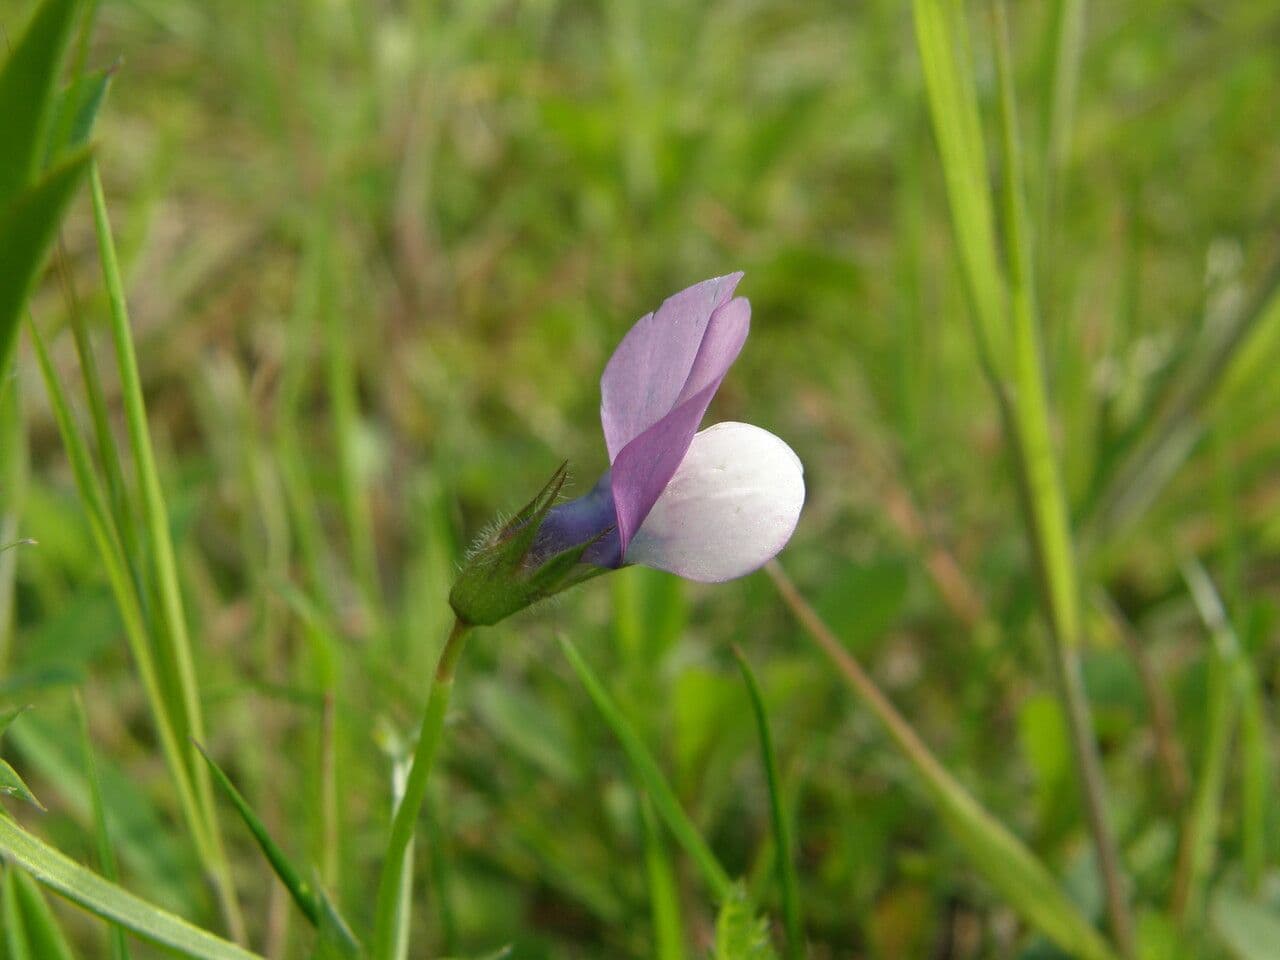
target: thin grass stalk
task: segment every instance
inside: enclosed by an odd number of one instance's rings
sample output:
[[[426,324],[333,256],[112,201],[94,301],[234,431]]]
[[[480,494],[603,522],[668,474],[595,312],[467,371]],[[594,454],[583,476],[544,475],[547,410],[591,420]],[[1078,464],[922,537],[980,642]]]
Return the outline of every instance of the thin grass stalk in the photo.
[[[1071,955],[1088,960],[1115,960],[1115,953],[1061,889],[1042,862],[956,781],[925,745],[923,740],[814,610],[775,560],[764,567],[785,604],[852,690],[868,706],[907,760],[911,763],[952,834],[985,877],[1022,917]]]
[[[804,939],[800,910],[800,903],[789,816],[783,809],[780,775],[762,692],[753,671],[740,648],[736,645],[732,648],[747,687],[759,736],[769,795],[771,820],[776,842],[777,875],[782,897],[787,960],[800,960],[804,953]]]
[[[308,345],[315,342],[313,317],[318,310],[323,269],[320,253],[324,224],[320,214],[312,218],[300,263],[296,297],[289,320],[277,411],[272,436],[289,524],[306,588],[323,603],[322,557],[326,550],[324,531],[319,522],[306,457],[298,439],[302,434],[299,412],[308,380]],[[307,682],[317,685],[324,695],[324,712],[312,773],[317,801],[309,807],[317,816],[312,828],[315,860],[319,863],[322,878],[329,889],[336,887],[341,860],[340,801],[337,783],[337,749],[336,706],[339,673],[332,635],[314,619],[304,617],[301,626],[308,644]]]
[[[86,780],[89,787],[94,823],[95,842],[99,869],[105,879],[113,883],[118,883],[118,869],[114,850],[109,833],[96,759],[94,755],[85,706],[81,692],[77,687],[73,696],[78,722]],[[129,960],[130,954],[124,929],[112,921],[109,925],[109,947],[111,960]]]
[[[970,72],[960,66],[970,47],[959,0],[914,0],[914,16],[921,59],[943,170],[964,285],[984,370],[999,392],[1008,351],[1004,296],[996,257],[995,220],[986,179],[987,160]]]
[[[440,742],[458,660],[464,648],[471,626],[456,620],[439,658],[402,798],[396,808],[380,874],[375,911],[375,922],[371,955],[372,960],[395,960],[399,929],[402,923],[401,911],[411,882],[410,854],[415,826],[425,798],[430,772]]]
[[[122,278],[120,273],[101,180],[96,162],[90,162],[90,180],[95,229],[110,308],[111,330],[117,358],[125,414],[140,491],[147,540],[166,649],[177,675],[173,678],[180,693],[188,735],[199,742],[205,739],[203,718],[167,512],[151,441]],[[244,926],[217,818],[209,773],[189,741],[181,752],[192,779],[206,835],[209,868],[232,939],[244,940]]]
[[[350,335],[349,318],[336,306],[336,292],[330,289],[319,304],[323,319],[327,384],[336,444],[343,514],[347,526],[355,577],[375,633],[380,630],[383,617],[372,514],[362,474],[360,447],[361,430],[355,353]],[[329,241],[322,239],[320,250],[326,276],[331,275],[333,264]]]
[[[566,638],[560,636],[559,641],[563,652],[609,727],[622,745],[632,765],[669,830],[698,868],[717,901],[725,903],[734,893],[733,882],[683,808],[652,755],[614,700],[573,644]]]
[[[1082,524],[1082,544],[1086,553],[1109,536],[1124,530],[1140,518],[1173,478],[1204,434],[1203,411],[1207,409],[1231,374],[1235,360],[1246,352],[1245,346],[1265,328],[1280,322],[1280,261],[1275,262],[1254,294],[1223,322],[1217,338],[1190,365],[1167,379],[1167,389],[1149,403],[1139,419],[1143,426],[1105,482],[1099,495],[1088,505]]]
[[[185,763],[156,667],[144,615],[119,542],[109,521],[105,500],[86,445],[75,424],[67,399],[36,325],[29,320],[28,327],[54,415],[72,469],[80,499],[85,508],[91,532],[117,602],[128,644],[148,701],[163,753],[177,791],[180,808],[198,854],[203,861],[209,856],[205,822]]]
[[[1048,244],[1055,235],[1055,226],[1061,213],[1065,190],[1065,176],[1076,112],[1084,34],[1086,0],[1055,0],[1052,11],[1045,85],[1048,91],[1045,107],[1043,160],[1044,164],[1039,203],[1039,256],[1040,274],[1045,290],[1054,291],[1055,277],[1048,268],[1053,258]],[[1045,297],[1050,304],[1055,298]]]
[[[1219,595],[1205,570],[1197,562],[1184,565],[1184,576],[1199,614],[1210,635],[1205,741],[1194,797],[1183,828],[1173,889],[1172,911],[1178,923],[1188,930],[1202,924],[1208,897],[1208,887],[1217,851],[1217,844],[1231,744],[1240,713],[1238,682],[1242,653],[1237,637],[1228,620]]]
[[[25,418],[18,379],[9,377],[8,382],[0,384],[0,494],[3,498],[3,509],[0,513],[0,560],[0,671],[7,669],[14,629],[15,591],[18,553],[16,546],[19,534],[22,509],[26,494],[29,469]]]
[[[136,559],[142,556],[117,445],[111,432],[104,391],[87,325],[68,262],[68,258],[60,237],[56,262],[68,309],[69,320],[87,398],[97,455],[106,475],[109,502],[116,531],[137,580]],[[143,588],[138,579],[138,590]]]
[[[665,849],[651,800],[642,792],[639,796],[639,807],[645,841],[645,860],[653,928],[655,960],[684,960],[684,947],[679,895],[673,870]]]
[[[1006,5],[1004,0],[989,0],[998,78],[1004,179],[1005,232],[1013,354],[1011,367],[1015,401],[1012,406],[1018,441],[1016,445],[1025,486],[1029,531],[1034,549],[1062,696],[1073,744],[1077,773],[1095,849],[1113,935],[1124,957],[1134,955],[1134,928],[1126,887],[1106,803],[1106,791],[1089,704],[1083,686],[1079,649],[1082,642],[1080,592],[1067,505],[1051,434],[1049,407],[1042,357],[1040,322],[1035,294],[1031,239],[1027,217]]]

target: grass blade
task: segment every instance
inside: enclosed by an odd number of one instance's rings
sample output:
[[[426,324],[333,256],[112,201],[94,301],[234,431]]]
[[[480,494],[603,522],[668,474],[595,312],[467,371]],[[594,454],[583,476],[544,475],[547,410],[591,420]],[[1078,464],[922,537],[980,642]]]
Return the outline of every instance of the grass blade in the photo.
[[[930,751],[918,735],[807,602],[775,560],[765,567],[784,602],[852,689],[872,711],[901,752],[912,765],[954,837],[983,876],[1026,921],[1068,953],[1084,960],[1114,960],[1115,953],[1059,886],[1042,862],[954,779]]]
[[[118,882],[118,870],[114,851],[108,830],[104,802],[90,735],[86,710],[80,691],[75,690],[74,700],[79,727],[86,779],[89,789],[93,814],[95,839],[100,870],[107,881]],[[129,960],[129,952],[124,930],[119,925],[112,923],[108,925],[111,960]]]
[[[1238,367],[1236,361],[1249,353],[1245,348],[1267,329],[1280,322],[1280,264],[1274,265],[1260,289],[1212,331],[1212,339],[1199,350],[1188,351],[1193,359],[1187,367],[1166,378],[1167,389],[1149,403],[1147,411],[1140,417],[1141,429],[1125,441],[1124,448],[1113,456],[1118,465],[1101,483],[1101,492],[1085,506],[1082,541],[1091,548],[1107,534],[1113,535],[1128,528],[1144,514],[1189,457],[1204,432],[1203,414]]]
[[[209,766],[214,778],[230,799],[253,836],[263,854],[299,909],[312,925],[318,928],[329,927],[332,937],[341,938],[342,956],[355,957],[360,956],[360,947],[347,925],[331,902],[326,902],[324,895],[307,882],[288,857],[270,835],[265,826],[233,783],[209,755],[202,745],[196,744]]]
[[[1035,292],[1032,246],[1026,204],[1006,5],[1004,0],[990,0],[999,91],[1004,188],[1005,238],[1012,327],[1012,434],[1020,468],[1028,536],[1034,553],[1063,702],[1071,734],[1080,790],[1094,844],[1112,932],[1124,956],[1135,954],[1134,926],[1114,834],[1109,819],[1105,786],[1090,707],[1083,686],[1079,650],[1083,640],[1080,605],[1081,595],[1067,502],[1054,445],[1042,353],[1041,324]]]
[[[36,325],[30,321],[28,328],[56,422],[71,466],[80,500],[84,506],[93,538],[116,600],[125,629],[125,636],[145,691],[165,759],[178,794],[179,804],[197,852],[204,859],[206,849],[205,824],[179,744],[153,656],[144,614],[125,558],[110,522],[103,494],[86,446],[73,419],[68,401]]]
[[[762,693],[753,671],[740,648],[735,645],[733,651],[745,681],[757,726],[769,795],[771,819],[777,848],[776,857],[778,880],[782,895],[784,926],[786,933],[788,960],[797,960],[804,955],[804,938],[801,920],[798,886],[789,818],[784,810],[776,758]]]
[[[152,447],[126,300],[100,176],[95,165],[90,165],[90,181],[96,236],[110,308],[111,332],[116,352],[126,421],[138,479],[153,590],[157,596],[165,657],[159,662],[170,686],[179,690],[177,728],[195,741],[204,739],[203,718],[167,511]],[[206,843],[202,850],[230,931],[235,940],[243,939],[243,924],[216,816],[208,770],[196,754],[194,743],[189,740],[181,755],[192,779]]]
[[[35,13],[23,35],[18,39],[0,71],[0,131],[6,147],[0,153],[0,211],[9,206],[36,176],[53,113],[59,74],[69,40],[78,0],[46,0]]]
[[[1006,435],[1015,455],[1026,535],[1034,558],[1061,696],[1071,732],[1078,779],[1093,840],[1112,929],[1124,955],[1132,955],[1133,926],[1104,796],[1105,790],[1090,709],[1083,689],[1078,648],[1081,642],[1079,585],[1067,505],[1053,444],[1048,396],[1041,355],[1040,323],[1034,288],[1034,274],[1005,8],[1000,0],[990,2],[998,82],[1004,183],[1004,272],[998,259],[982,147],[980,117],[970,68],[963,5],[957,0],[916,0],[914,7],[918,43],[951,206],[958,253],[978,331],[978,349],[1000,409]]]
[[[106,97],[115,69],[109,68],[73,79],[70,85],[58,96],[50,136],[46,149],[46,165],[52,163],[65,152],[79,149],[88,143],[100,109]]]
[[[56,233],[64,211],[89,164],[89,152],[85,150],[70,156],[19,195],[8,207],[0,206],[0,262],[5,266],[0,272],[0,371],[8,371],[23,306]],[[4,109],[0,104],[0,117]]]
[[[665,849],[650,799],[642,793],[639,798],[642,825],[645,837],[645,860],[654,932],[654,960],[684,960],[684,940],[679,895],[673,870]]]
[[[574,645],[566,638],[560,637],[559,642],[564,654],[607,724],[620,742],[642,784],[648,792],[658,813],[689,856],[693,859],[718,902],[722,902],[732,894],[733,883],[685,812],[649,750]]]
[[[1247,658],[1242,656],[1240,675],[1240,746],[1242,757],[1241,782],[1241,828],[1242,854],[1246,880],[1250,889],[1255,892],[1260,888],[1265,870],[1268,847],[1268,821],[1271,790],[1271,761],[1263,694],[1259,687],[1257,673]]]
[[[78,864],[23,829],[9,818],[0,817],[0,852],[30,873],[45,886],[88,911],[122,926],[143,939],[174,951],[193,960],[263,960],[259,956],[196,927],[184,920],[152,905]]]
[[[9,867],[5,870],[3,898],[5,928],[10,938],[9,944],[12,958],[18,960],[74,960],[74,955],[64,934],[37,884],[23,871]]]
[[[218,784],[229,798],[253,836],[263,854],[299,909],[313,926],[318,924],[321,916],[320,902],[311,886],[306,882],[287,856],[270,835],[265,826],[233,783],[211,757],[203,745],[196,743],[197,747]]]
[[[0,385],[0,489],[3,493],[3,504],[0,508],[0,544],[12,544],[18,540],[23,506],[26,499],[29,477],[29,459],[24,407],[18,378],[12,378]],[[14,680],[9,664],[15,625],[15,596],[18,553],[17,549],[0,550],[0,673],[5,674],[0,685]]]
[[[1197,609],[1211,636],[1204,750],[1196,788],[1182,836],[1174,888],[1173,914],[1185,925],[1199,926],[1207,900],[1207,889],[1217,852],[1217,842],[1230,747],[1239,714],[1239,703],[1235,688],[1240,658],[1239,643],[1227,620],[1221,601],[1207,573],[1197,564],[1187,564],[1184,574]]]
[[[989,375],[999,382],[1008,355],[1005,299],[996,252],[995,218],[988,185],[987,162],[976,98],[968,68],[961,63],[969,48],[963,10],[957,0],[914,0],[914,16],[922,67],[940,153],[966,291],[978,334],[980,356]]]

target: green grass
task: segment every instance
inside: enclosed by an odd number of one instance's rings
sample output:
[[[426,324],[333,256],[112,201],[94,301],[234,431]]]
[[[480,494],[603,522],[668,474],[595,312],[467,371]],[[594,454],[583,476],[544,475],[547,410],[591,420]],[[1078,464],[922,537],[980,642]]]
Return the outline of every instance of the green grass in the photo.
[[[0,579],[0,710],[31,705],[4,736],[4,756],[49,812],[10,800],[6,834],[43,882],[121,923],[108,926],[6,868],[4,906],[26,936],[64,937],[76,957],[123,956],[119,931],[161,916],[164,936],[241,940],[252,955],[309,958],[326,909],[297,910],[254,839],[269,837],[296,890],[325,891],[363,942],[374,944],[379,880],[392,823],[393,765],[410,751],[453,617],[446,598],[466,548],[492,520],[526,503],[565,458],[577,494],[605,468],[596,379],[620,334],[668,293],[708,276],[743,268],[754,331],[707,420],[749,420],[784,436],[805,462],[809,503],[782,567],[947,776],[937,780],[808,639],[765,574],[711,588],[628,569],[471,635],[442,723],[443,743],[419,794],[407,904],[408,957],[697,958],[768,923],[775,948],[820,958],[1055,957],[1064,942],[1123,955],[1128,911],[1138,957],[1238,958],[1280,917],[1274,742],[1280,665],[1280,437],[1274,372],[1280,362],[1280,133],[1274,122],[1279,14],[1268,0],[1134,5],[937,0],[386,4],[106,0],[55,30],[66,96],[0,114],[0,140],[63,145],[4,154],[0,198],[0,250],[22,250],[0,285],[17,346],[0,404],[0,547]],[[18,45],[36,2],[0,8],[0,56]],[[237,787],[243,808],[215,791],[193,737]],[[97,102],[116,63],[86,149],[74,104]],[[795,884],[779,871],[777,823],[789,824]],[[988,857],[947,803],[1001,839]],[[758,678],[758,701],[742,685],[735,644]],[[771,760],[763,761],[755,704],[766,706]],[[166,955],[131,934],[133,960]]]

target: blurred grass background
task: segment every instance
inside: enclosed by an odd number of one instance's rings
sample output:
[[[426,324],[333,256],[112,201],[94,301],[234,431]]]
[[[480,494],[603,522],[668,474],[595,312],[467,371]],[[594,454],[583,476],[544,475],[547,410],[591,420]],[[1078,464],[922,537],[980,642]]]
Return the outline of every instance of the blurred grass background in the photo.
[[[120,64],[97,136],[193,629],[211,749],[287,848],[316,864],[362,921],[389,817],[389,749],[411,730],[451,617],[445,599],[460,553],[495,513],[521,505],[566,457],[581,491],[606,467],[597,414],[599,372],[621,333],[668,294],[705,277],[743,268],[755,330],[708,418],[750,420],[787,438],[806,464],[810,501],[783,564],[958,777],[1053,866],[1091,915],[1102,911],[1019,520],[1011,460],[973,348],[908,6],[899,2],[393,3],[103,0],[89,66]],[[1274,727],[1280,556],[1280,422],[1277,418],[1280,14],[1268,0],[1088,5],[1079,52],[1078,97],[1066,140],[1050,126],[1057,2],[1017,3],[1013,37],[1033,210],[1051,228],[1036,240],[1051,396],[1089,600],[1085,662],[1123,858],[1143,904],[1173,897],[1180,825],[1203,754],[1211,648],[1181,571],[1197,558],[1217,583]],[[625,759],[563,661],[553,635],[569,634],[629,711],[723,861],[775,909],[767,798],[748,701],[728,646],[740,643],[762,679],[795,828],[811,957],[1052,957],[972,873],[898,756],[798,632],[764,576],[709,589],[630,569],[478,635],[460,674],[443,774],[433,783],[415,942],[469,956],[513,942],[515,957],[653,957],[643,811]],[[40,543],[0,555],[14,570],[5,696],[37,706],[8,734],[16,762],[52,810],[38,828],[73,856],[91,860],[90,810],[66,686],[82,681],[126,886],[212,925],[216,907],[199,880],[40,381],[25,349],[18,363],[31,447],[5,529]],[[254,941],[270,956],[301,956],[308,939],[229,811],[224,819]],[[1238,762],[1229,765],[1214,883],[1254,882],[1280,903],[1280,818],[1267,806],[1263,875],[1247,877]],[[92,325],[106,325],[86,199],[63,231],[71,276]],[[77,378],[63,295],[53,276],[33,305],[68,382]],[[1182,943],[1157,911],[1139,911],[1146,956],[1215,956],[1211,938]],[[714,913],[673,850],[691,954],[709,942]],[[983,107],[994,106],[988,33],[980,17],[972,32]],[[1152,690],[1166,701],[1174,742],[1154,735]],[[1167,434],[1166,458],[1135,474],[1143,446]],[[31,6],[6,0],[0,28],[12,36]],[[1065,164],[1053,179],[1043,157],[1057,149]]]

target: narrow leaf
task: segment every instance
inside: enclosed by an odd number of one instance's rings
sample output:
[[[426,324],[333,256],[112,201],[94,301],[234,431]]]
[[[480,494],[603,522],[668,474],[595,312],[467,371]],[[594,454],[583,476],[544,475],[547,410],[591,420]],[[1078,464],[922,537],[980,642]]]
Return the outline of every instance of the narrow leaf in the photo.
[[[230,779],[209,755],[202,745],[196,743],[197,748],[206,761],[215,780],[228,796],[257,842],[262,852],[299,909],[311,924],[324,932],[323,941],[326,945],[340,948],[342,952],[332,955],[347,957],[359,956],[360,948],[349,928],[330,900],[317,892],[316,888],[304,880],[285,853],[273,839],[262,822]]]
[[[27,707],[10,708],[0,712],[0,738],[2,738],[14,721],[26,711]]]
[[[684,960],[684,948],[679,895],[673,870],[665,849],[650,799],[642,794],[640,800],[641,819],[645,837],[645,855],[654,933],[654,960]]]
[[[115,71],[113,67],[84,75],[72,81],[58,96],[46,148],[45,165],[53,164],[64,152],[78,149],[87,144],[92,133],[98,113],[109,89]]]
[[[0,272],[0,371],[8,370],[22,308],[56,233],[64,211],[88,165],[89,153],[83,150],[70,156],[24,192],[6,209],[0,212],[0,263],[5,267]],[[0,116],[4,116],[4,107],[0,103]],[[6,155],[7,147],[0,154]]]
[[[804,955],[803,935],[800,914],[798,883],[794,862],[789,819],[784,810],[776,758],[762,693],[753,671],[741,650],[735,644],[733,651],[745,681],[757,726],[770,801],[770,812],[777,850],[775,858],[779,884],[782,894],[784,923],[787,939],[787,955],[790,960],[796,960]]]
[[[45,809],[42,803],[38,800],[19,775],[7,761],[0,759],[0,794],[21,799],[43,810]]]
[[[93,815],[95,837],[99,866],[105,877],[112,882],[118,882],[117,864],[107,825],[105,806],[90,737],[87,717],[82,697],[77,689],[74,699],[80,735],[80,742],[85,770],[85,778],[88,784]],[[109,923],[109,937],[111,960],[129,960],[129,951],[124,929],[116,923]]]
[[[74,956],[67,939],[39,887],[31,877],[21,870],[9,869],[6,873],[5,909],[6,920],[22,927],[24,944],[33,960],[74,960]]]
[[[73,861],[23,829],[9,818],[0,817],[0,852],[28,871],[43,884],[90,912],[118,923],[145,940],[170,949],[193,960],[263,960],[260,956],[198,928],[184,920],[148,903]]]
[[[0,212],[9,206],[35,177],[53,110],[59,72],[70,36],[78,0],[45,0],[33,17],[23,35],[17,40],[0,73],[0,135],[5,145],[0,152]]]
[[[559,641],[564,654],[606,722],[624,748],[640,781],[649,793],[658,812],[677,840],[697,865],[718,901],[722,901],[731,895],[732,882],[680,804],[654,758],[581,655],[567,638],[561,637]]]

